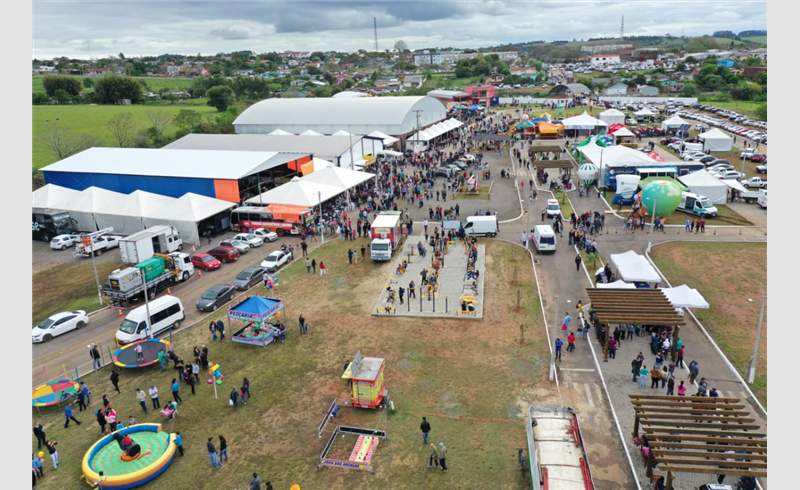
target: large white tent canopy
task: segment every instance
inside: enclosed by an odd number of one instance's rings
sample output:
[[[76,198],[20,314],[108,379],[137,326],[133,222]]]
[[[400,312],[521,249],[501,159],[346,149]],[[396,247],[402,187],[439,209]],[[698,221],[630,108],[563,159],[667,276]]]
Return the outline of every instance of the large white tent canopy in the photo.
[[[161,209],[170,208],[177,199],[175,198],[137,190],[121,199],[107,208],[94,213],[95,221],[99,229],[110,227],[114,228],[114,233],[129,235],[146,229],[142,217],[156,213]]]
[[[632,251],[629,251],[621,254],[611,254],[610,258],[617,270],[620,278],[627,282],[659,283],[661,280],[660,276],[644,257]]]
[[[643,108],[635,112],[634,113],[635,116],[640,117],[647,117],[657,115],[655,112],[650,111],[647,107],[643,107]]]
[[[698,136],[703,142],[703,149],[713,151],[731,151],[733,143],[733,139],[722,131],[716,128],[713,128],[708,131],[703,133]]]
[[[367,135],[367,136],[380,138],[383,142],[384,146],[389,146],[399,141],[399,139],[385,134],[379,131],[373,131]]]
[[[678,116],[676,115],[672,117],[663,121],[662,120],[661,129],[665,130],[668,129],[683,129],[692,126],[687,122]]]
[[[78,193],[75,199],[67,204],[65,210],[69,211],[71,217],[75,220],[77,230],[82,231],[93,232],[99,229],[95,221],[94,216],[95,212],[107,210],[125,197],[123,194],[96,187],[89,187]]]
[[[307,181],[298,177],[293,177],[291,181],[247,200],[247,204],[279,204],[296,205],[308,207],[313,207],[334,197],[344,192],[344,189],[330,185]]]
[[[661,288],[661,290],[672,304],[677,308],[708,308],[711,306],[698,291],[686,285],[682,285],[671,288]]]
[[[591,116],[584,110],[583,114],[576,116],[564,119],[563,122],[565,130],[593,130],[597,127],[608,127],[607,123]]]
[[[81,191],[76,190],[52,184],[47,184],[33,192],[33,207],[56,209],[60,209],[67,205],[72,201],[76,200]]]
[[[409,137],[407,141],[429,141],[437,137],[447,133],[463,125],[463,123],[453,118],[436,124],[424,130]]]
[[[688,187],[694,193],[708,197],[714,204],[724,204],[726,201],[728,188],[725,184],[705,170],[703,169],[684,175],[678,177],[678,180]]]
[[[626,289],[636,289],[635,285],[625,282],[621,280],[618,280],[611,283],[606,283],[598,282],[596,285],[597,288],[605,288]]]
[[[598,116],[599,119],[610,125],[617,123],[624,124],[626,117],[624,113],[616,109],[609,109],[600,113]]]
[[[184,242],[189,243],[199,243],[199,237],[197,223],[215,215],[233,208],[236,204],[229,202],[192,193],[187,193],[174,201],[169,207],[162,207],[143,217],[143,222],[147,228],[158,225],[171,225],[178,229]]]
[[[306,176],[302,177],[301,181],[334,186],[343,190],[347,190],[352,188],[375,177],[375,174],[359,171],[350,170],[337,167],[329,167],[327,168],[317,169],[312,173]]]

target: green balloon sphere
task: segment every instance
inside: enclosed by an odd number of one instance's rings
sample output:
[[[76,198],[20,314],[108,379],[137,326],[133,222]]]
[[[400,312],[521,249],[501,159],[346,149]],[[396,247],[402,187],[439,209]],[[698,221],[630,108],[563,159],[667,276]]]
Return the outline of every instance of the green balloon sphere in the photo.
[[[658,216],[668,216],[675,211],[681,200],[682,194],[682,190],[674,181],[668,180],[657,180],[646,185],[642,190],[642,203],[648,214]]]

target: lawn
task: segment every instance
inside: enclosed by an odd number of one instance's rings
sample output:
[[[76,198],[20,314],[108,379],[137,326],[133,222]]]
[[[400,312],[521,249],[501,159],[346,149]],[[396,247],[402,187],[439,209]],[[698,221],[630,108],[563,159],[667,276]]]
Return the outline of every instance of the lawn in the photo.
[[[747,41],[764,45],[766,48],[767,44],[767,36],[754,36],[756,37],[751,37],[741,38],[746,41]]]
[[[33,273],[32,307],[32,320],[34,324],[58,312],[80,309],[89,312],[99,309],[102,305],[99,304],[94,270],[90,259],[72,261],[58,266],[57,273],[54,268]],[[97,264],[97,273],[103,282],[113,270],[119,268],[118,260],[113,262],[101,262]]]
[[[162,89],[186,91],[194,84],[194,79],[190,78],[156,77],[134,77],[138,80],[144,83],[149,91],[157,93]],[[32,76],[32,92],[40,91],[44,93],[43,76]],[[84,78],[88,78],[96,82],[101,77],[94,77],[86,76],[84,77],[78,77],[82,82]],[[84,88],[85,91],[92,91],[92,88]]]
[[[547,382],[549,351],[541,331],[540,306],[531,274],[522,274],[518,285],[509,283],[516,269],[529,270],[528,256],[509,243],[487,241],[485,320],[374,317],[369,314],[376,292],[382,287],[392,265],[369,262],[348,266],[345,252],[353,243],[335,240],[312,252],[312,257],[327,264],[329,272],[325,277],[308,274],[300,261],[280,272],[280,295],[286,302],[288,342],[261,348],[230,343],[211,343],[205,322],[172,336],[176,352],[188,360],[193,346],[207,343],[213,363],[219,363],[225,378],[217,400],[203,373],[196,397],[183,385],[179,417],[164,428],[182,433],[186,450],[157,480],[157,488],[244,488],[254,470],[282,490],[296,483],[305,488],[483,488],[522,489],[531,487],[519,474],[516,448],[525,447],[524,411],[529,404],[558,404],[555,389]],[[327,437],[317,438],[317,428],[332,400],[347,391],[347,384],[341,377],[344,363],[360,350],[364,356],[378,356],[386,359],[385,384],[398,411],[392,414],[342,408],[342,422],[385,429],[389,438],[380,442],[373,459],[375,474],[316,466]],[[100,435],[92,414],[76,411],[76,417],[85,424],[64,429],[61,414],[40,417],[33,415],[44,423],[49,439],[59,441],[61,468],[54,479],[49,459],[44,462],[48,476],[39,484],[41,489],[82,488],[80,459]],[[169,399],[168,386],[174,372],[163,373],[156,367],[121,373],[121,395],[116,394],[108,381],[109,369],[104,369],[98,382],[88,376],[95,410],[105,392],[123,420],[132,414],[141,422],[164,421],[157,413],[142,414],[133,391],[156,384],[162,392],[162,404]],[[422,446],[419,424],[423,415],[431,421],[431,441],[448,445],[448,474],[426,468],[429,449]],[[220,469],[211,469],[204,441],[221,433],[228,439],[230,461]],[[253,398],[237,410],[228,406],[227,395],[245,376],[250,379]],[[301,313],[309,321],[310,336],[299,338],[296,319]],[[337,440],[337,451],[346,455],[352,441]],[[520,344],[520,325],[528,325],[524,344]],[[515,311],[517,291],[522,299],[522,307]]]
[[[491,189],[491,185],[481,185],[478,190],[478,192],[469,192],[465,190],[457,192],[455,196],[456,199],[462,199],[485,200],[490,200]],[[467,189],[464,186],[463,189]]]
[[[33,123],[33,152],[32,163],[34,168],[41,168],[57,161],[57,157],[51,152],[39,143],[40,138],[45,134],[51,124],[56,124],[67,127],[74,132],[92,134],[100,139],[100,146],[118,146],[106,123],[116,115],[128,113],[132,114],[139,129],[145,129],[151,125],[147,113],[162,111],[174,117],[182,109],[191,109],[205,116],[214,116],[217,112],[215,108],[206,105],[207,99],[192,99],[172,104],[158,103],[139,105],[122,106],[112,105],[36,105],[32,106]],[[165,134],[169,136],[176,132],[177,127],[173,125],[166,129]]]
[[[755,110],[762,105],[766,104],[766,102],[740,101],[735,100],[726,102],[716,101],[706,98],[705,101],[702,97],[699,99],[701,104],[712,106],[727,110],[732,110],[738,113],[754,120],[759,120],[759,116],[756,116]],[[715,116],[705,111],[697,111],[701,114]]]
[[[767,281],[767,243],[712,243],[706,242],[678,243],[674,242],[654,246],[651,256],[656,264],[674,286],[684,284],[697,289],[711,305],[711,309],[694,309],[694,313],[742,376],[746,379],[755,339],[760,309],[760,298],[766,293]],[[767,406],[767,316],[765,311],[763,331],[759,350],[755,381],[751,388],[763,405]]]

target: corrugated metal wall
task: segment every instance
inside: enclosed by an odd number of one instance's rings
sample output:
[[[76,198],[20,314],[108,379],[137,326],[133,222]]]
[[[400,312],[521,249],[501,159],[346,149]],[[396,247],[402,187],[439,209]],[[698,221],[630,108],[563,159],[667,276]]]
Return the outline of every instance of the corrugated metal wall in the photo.
[[[178,198],[189,192],[213,198],[217,198],[214,179],[144,176],[130,175],[60,172],[50,172],[44,171],[45,182],[81,191],[89,187],[94,186],[112,191],[128,194],[140,190],[166,196]]]

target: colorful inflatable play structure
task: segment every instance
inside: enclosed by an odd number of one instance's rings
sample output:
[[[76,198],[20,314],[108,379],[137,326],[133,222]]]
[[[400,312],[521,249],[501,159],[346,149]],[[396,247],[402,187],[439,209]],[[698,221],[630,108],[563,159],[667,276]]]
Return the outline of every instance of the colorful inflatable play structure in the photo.
[[[245,322],[244,326],[236,330],[231,337],[233,342],[262,346],[266,346],[280,337],[279,327],[285,303],[281,299],[258,296],[251,296],[230,307],[228,314],[229,320],[233,322]]]
[[[166,340],[154,339],[145,339],[124,346],[114,352],[112,358],[115,365],[124,368],[133,368],[149,366],[158,362],[158,352],[163,350],[165,353],[172,349],[172,345]],[[140,360],[135,348],[140,345],[142,349],[142,357]]]
[[[87,483],[97,488],[119,490],[140,486],[154,479],[169,467],[173,460],[177,449],[175,442],[176,435],[161,431],[161,424],[138,424],[115,431],[96,442],[86,453],[82,462],[82,472]]]
[[[71,401],[75,396],[79,387],[79,382],[66,379],[60,380],[50,381],[33,389],[32,392],[32,407],[41,407],[50,406]]]

